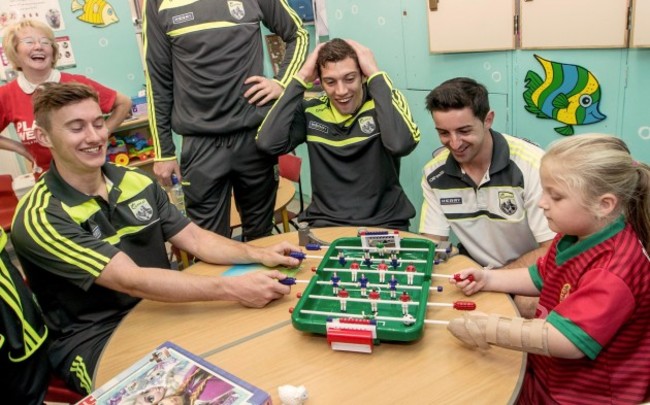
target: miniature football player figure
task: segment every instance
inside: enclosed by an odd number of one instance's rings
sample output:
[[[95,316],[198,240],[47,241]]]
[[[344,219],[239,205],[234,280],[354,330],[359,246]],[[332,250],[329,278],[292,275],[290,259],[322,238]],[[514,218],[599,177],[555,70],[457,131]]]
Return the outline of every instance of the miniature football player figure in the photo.
[[[411,300],[411,298],[409,294],[405,291],[403,291],[403,292],[399,298],[399,299],[402,303],[402,313],[404,316],[408,315],[408,308],[409,304],[408,304]]]
[[[395,277],[395,275],[391,275],[391,278],[388,283],[389,285],[390,295],[391,299],[396,299],[396,289],[398,282],[398,281]]]
[[[378,301],[380,298],[380,294],[377,290],[376,288],[373,288],[368,297],[370,299],[371,309],[373,313],[377,314],[378,310]]]
[[[346,264],[345,252],[343,251],[339,251],[338,257],[339,263],[342,266]]]
[[[365,250],[364,253],[364,264],[369,267],[372,263],[371,255],[369,251],[367,250]]]
[[[377,251],[377,253],[379,256],[380,257],[384,257],[385,255],[385,249],[384,244],[380,242],[381,243],[377,243],[376,247]]]
[[[359,278],[359,283],[361,294],[362,297],[366,297],[367,295],[368,278],[362,272],[360,279]]]
[[[333,295],[336,296],[338,295],[339,290],[339,286],[340,278],[337,274],[335,271],[331,277],[331,281],[333,288]]]
[[[349,298],[349,292],[344,288],[346,287],[341,287],[341,288],[338,293],[338,297],[340,300],[340,309],[342,312],[346,312],[346,308],[347,298]]]
[[[413,285],[415,272],[416,272],[416,269],[414,265],[408,265],[405,270],[407,275],[407,284],[409,285]]]
[[[382,262],[378,265],[377,269],[379,272],[379,281],[380,283],[384,283],[385,281],[386,271],[388,270],[388,266],[382,259]]]
[[[394,251],[392,251],[390,255],[391,262],[391,266],[395,269],[399,266],[399,263],[397,253]]]
[[[351,264],[350,268],[351,274],[351,280],[354,282],[358,281],[357,280],[357,274],[360,268],[359,264],[355,261]]]

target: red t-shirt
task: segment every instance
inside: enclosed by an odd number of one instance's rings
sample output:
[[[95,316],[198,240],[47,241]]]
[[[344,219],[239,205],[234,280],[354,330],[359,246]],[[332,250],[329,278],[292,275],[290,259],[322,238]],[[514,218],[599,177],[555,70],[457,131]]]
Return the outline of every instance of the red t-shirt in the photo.
[[[34,137],[34,125],[35,127],[31,94],[26,94],[19,86],[17,80],[0,87],[0,131],[5,129],[9,124],[13,123],[18,136],[25,147],[34,158],[37,166],[44,170],[48,170],[52,156],[49,149],[39,144]],[[112,110],[116,98],[117,92],[81,75],[62,73],[60,83],[75,82],[87,84],[98,92],[101,111],[106,114]]]
[[[640,403],[646,397],[650,383],[650,258],[630,225],[621,218],[585,240],[576,241],[574,237],[558,235],[546,255],[529,269],[534,282],[541,291],[538,318],[544,318],[585,354],[584,358],[576,360],[529,355],[529,369],[520,398],[520,403],[549,403],[554,402],[580,404],[613,403]]]

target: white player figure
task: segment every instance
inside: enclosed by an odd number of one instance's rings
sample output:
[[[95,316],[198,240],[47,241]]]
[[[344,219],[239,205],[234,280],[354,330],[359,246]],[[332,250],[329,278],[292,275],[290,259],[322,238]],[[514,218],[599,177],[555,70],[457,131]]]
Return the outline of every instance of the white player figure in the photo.
[[[405,270],[407,275],[407,284],[409,285],[413,285],[414,279],[414,277],[416,270],[415,266],[411,264],[412,265],[408,265]]]
[[[377,271],[378,269],[379,275],[379,282],[381,283],[385,283],[386,270],[387,271],[388,270],[388,266],[382,259],[382,262],[378,264]]]
[[[402,313],[404,316],[408,315],[408,308],[409,304],[408,304],[411,300],[411,298],[409,294],[405,291],[404,291],[400,297],[399,298],[399,299],[402,303]]]
[[[351,274],[351,280],[354,282],[358,281],[357,280],[357,274],[360,268],[359,264],[355,261],[351,264],[350,268]]]
[[[373,289],[369,294],[369,298],[371,306],[371,311],[376,314],[378,311],[378,301],[380,298],[380,293],[375,289],[377,288],[373,288]]]
[[[340,309],[342,312],[346,312],[346,308],[347,300],[349,297],[349,292],[344,288],[346,287],[341,287],[341,288],[338,293],[338,296],[340,300]]]

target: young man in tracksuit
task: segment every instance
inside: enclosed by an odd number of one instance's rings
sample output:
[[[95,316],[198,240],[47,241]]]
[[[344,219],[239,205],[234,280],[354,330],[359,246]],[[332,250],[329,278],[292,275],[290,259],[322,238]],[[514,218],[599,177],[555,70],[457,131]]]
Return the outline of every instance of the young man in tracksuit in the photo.
[[[260,127],[257,140],[258,148],[272,155],[287,153],[303,142],[307,142],[312,176],[312,202],[299,218],[315,227],[336,226],[371,226],[408,230],[410,219],[416,214],[399,181],[400,158],[414,150],[420,140],[420,132],[413,120],[404,96],[394,88],[387,74],[379,70],[371,50],[355,42],[334,39],[318,46],[308,58],[304,66],[293,78]],[[304,100],[304,92],[318,76],[326,96]]]
[[[200,226],[225,236],[230,236],[230,197],[232,189],[242,220],[242,230],[245,241],[270,234],[273,226],[273,211],[278,181],[273,169],[278,159],[257,152],[254,139],[257,129],[270,107],[270,101],[276,99],[304,61],[308,47],[308,34],[298,16],[283,0],[193,1],[147,0],[144,22],[146,69],[150,124],[155,152],[154,172],[163,185],[171,185],[172,173],[182,180],[188,216]],[[286,45],[285,57],[275,78],[271,80],[263,76],[263,59],[260,21],[282,38]],[[171,130],[182,136],[181,166],[177,163]]]

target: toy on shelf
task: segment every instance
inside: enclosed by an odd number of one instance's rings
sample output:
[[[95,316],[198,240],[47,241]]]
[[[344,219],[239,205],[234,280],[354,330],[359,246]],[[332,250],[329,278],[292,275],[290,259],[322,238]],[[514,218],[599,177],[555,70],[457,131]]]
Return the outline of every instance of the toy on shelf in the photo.
[[[341,238],[332,242],[311,279],[307,281],[297,280],[308,284],[295,307],[290,310],[293,325],[297,330],[326,335],[332,349],[370,353],[374,344],[384,341],[397,341],[406,342],[419,339],[423,333],[424,323],[446,323],[447,321],[425,320],[428,306],[447,307],[458,310],[472,310],[476,307],[473,302],[463,301],[452,303],[428,303],[429,293],[443,290],[431,284],[437,253],[445,253],[448,247],[438,247],[430,240],[418,238],[400,238],[398,232],[372,232],[362,231],[357,238]]]
[[[124,142],[128,145],[129,157],[132,158],[137,158],[141,160],[145,160],[151,158],[153,158],[155,154],[153,148],[151,139],[146,137],[138,132],[133,133],[133,134],[123,137]]]
[[[106,156],[106,160],[123,166],[128,165],[129,161],[130,161],[128,149],[125,143],[122,139],[119,139],[114,136],[110,136],[108,140],[107,152]]]

